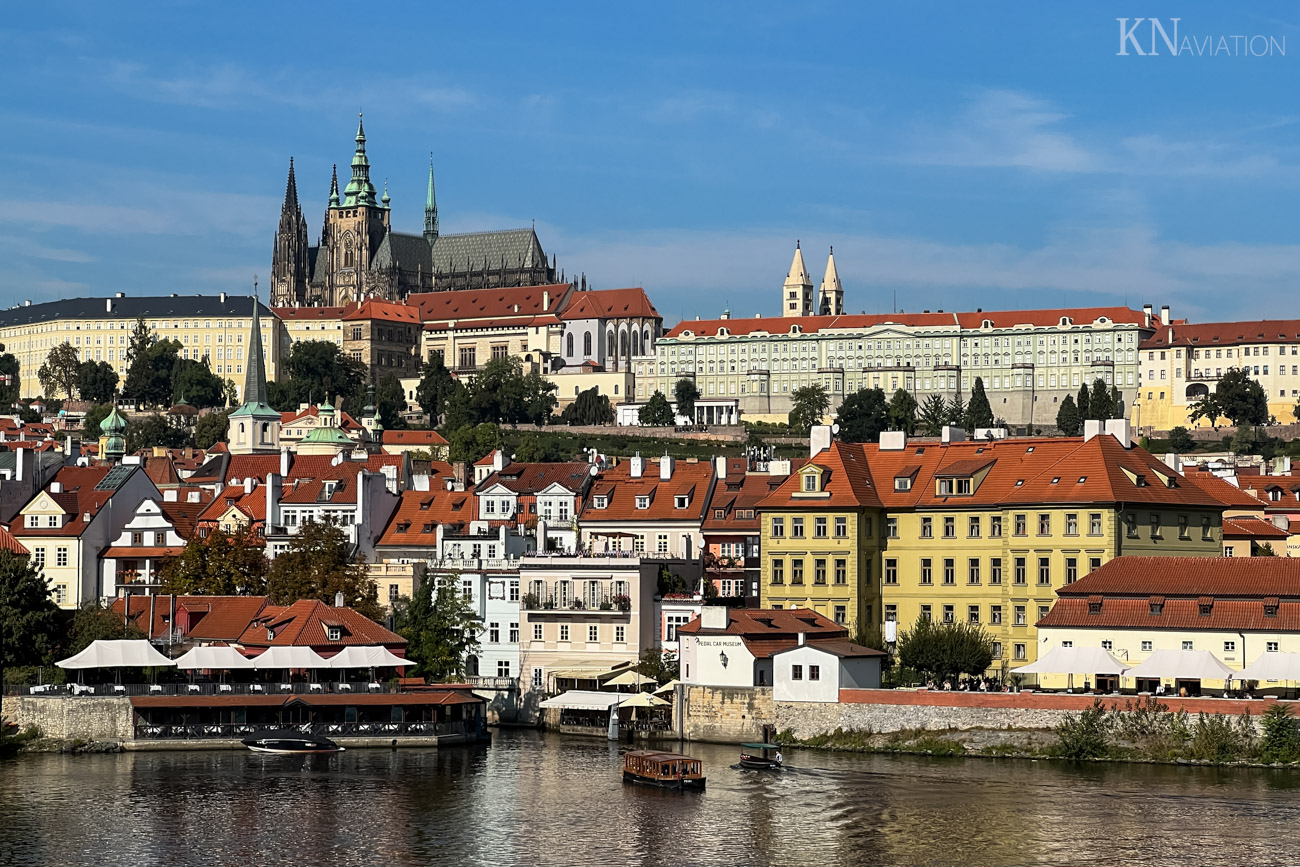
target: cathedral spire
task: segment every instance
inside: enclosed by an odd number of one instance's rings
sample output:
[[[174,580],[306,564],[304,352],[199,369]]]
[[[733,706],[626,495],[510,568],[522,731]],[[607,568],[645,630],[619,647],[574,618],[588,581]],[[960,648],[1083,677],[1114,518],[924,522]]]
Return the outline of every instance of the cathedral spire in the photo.
[[[358,130],[355,139],[356,147],[351,164],[352,176],[344,192],[343,206],[376,205],[376,190],[369,176],[370,167],[365,147],[366,140],[362,118],[359,112]]]
[[[843,315],[843,287],[837,272],[833,251],[831,246],[824,277],[819,290],[819,312],[823,315]]]
[[[433,158],[431,152],[430,157],[427,194],[426,198],[424,228],[423,234],[426,241],[432,246],[439,235],[439,222],[436,201],[434,179]]]
[[[291,155],[289,167],[283,211],[291,213],[299,210],[298,196],[297,192],[293,158]]]
[[[339,207],[339,192],[337,174],[337,164],[334,164],[332,174],[329,202],[329,207]]]
[[[813,285],[804,262],[799,241],[797,241],[792,263],[783,286],[781,310],[783,316],[790,317],[806,316],[812,314],[812,295]]]

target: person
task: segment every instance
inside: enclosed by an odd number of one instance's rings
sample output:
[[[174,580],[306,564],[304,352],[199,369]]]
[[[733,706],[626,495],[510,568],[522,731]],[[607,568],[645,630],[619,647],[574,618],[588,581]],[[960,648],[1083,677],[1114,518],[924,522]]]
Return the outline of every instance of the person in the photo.
[[[943,683],[943,691],[951,691],[951,682],[946,679]]]
[[[980,684],[980,692],[987,692],[988,688],[987,680],[981,679]]]
[[[1091,691],[1091,685],[1089,679],[1085,678],[1083,687],[1083,691],[1086,693]]]
[[[1188,691],[1186,686],[1182,686],[1179,691],[1179,697],[1184,698],[1188,697]]]

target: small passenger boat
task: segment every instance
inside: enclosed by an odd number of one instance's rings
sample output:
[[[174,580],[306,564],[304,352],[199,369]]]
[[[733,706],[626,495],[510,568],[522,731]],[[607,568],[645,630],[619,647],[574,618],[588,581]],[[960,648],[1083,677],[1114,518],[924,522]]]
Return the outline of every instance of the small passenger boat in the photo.
[[[761,770],[778,770],[782,767],[783,759],[778,744],[770,743],[740,743],[742,750],[739,761],[741,768]]]
[[[635,750],[624,753],[623,780],[628,782],[665,788],[704,790],[706,779],[702,772],[702,762],[698,759],[680,754],[651,750]]]
[[[345,750],[331,739],[321,736],[316,736],[293,731],[273,731],[258,733],[245,739],[241,742],[253,752],[277,754],[300,754],[333,753]]]

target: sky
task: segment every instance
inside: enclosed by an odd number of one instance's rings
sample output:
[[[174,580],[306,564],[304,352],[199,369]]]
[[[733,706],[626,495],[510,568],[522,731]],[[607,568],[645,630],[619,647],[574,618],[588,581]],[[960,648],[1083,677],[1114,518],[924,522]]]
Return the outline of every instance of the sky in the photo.
[[[668,324],[694,317],[775,315],[796,239],[817,283],[833,244],[848,312],[1164,305],[1192,321],[1298,317],[1300,149],[1300,6],[1287,2],[1222,3],[1076,2],[499,4],[56,3],[15,5],[0,24],[0,256],[0,306],[86,295],[247,292],[258,274],[264,295],[290,155],[295,159],[301,200],[314,244],[323,220],[332,163],[347,173],[359,109],[364,111],[373,180],[389,184],[395,228],[420,232],[429,153],[433,154],[443,233],[531,226],[568,275],[583,272],[597,289],[643,285]]]

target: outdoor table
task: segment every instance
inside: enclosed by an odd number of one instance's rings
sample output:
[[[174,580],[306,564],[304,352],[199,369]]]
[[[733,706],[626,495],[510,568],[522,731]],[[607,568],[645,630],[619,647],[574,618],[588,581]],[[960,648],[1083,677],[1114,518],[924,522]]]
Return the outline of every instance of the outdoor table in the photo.
[[[373,692],[381,690],[381,685],[377,682],[372,682],[368,684],[369,690]]]
[[[126,689],[124,685],[119,684],[115,684],[113,688],[114,693],[125,693]]]
[[[292,691],[292,683],[281,683],[280,686],[281,691],[288,692]]]
[[[318,692],[323,691],[322,685],[318,683],[313,683],[309,685],[309,690],[312,692]]]
[[[232,686],[229,684],[221,684],[217,687],[220,692],[227,693],[232,692]]]
[[[197,684],[188,684],[187,686],[189,693],[196,693],[201,692],[201,687]]]
[[[149,689],[150,693],[162,693],[162,685],[152,684]]]
[[[337,686],[338,691],[345,691],[350,692],[352,689],[351,685],[347,683],[339,683]]]

